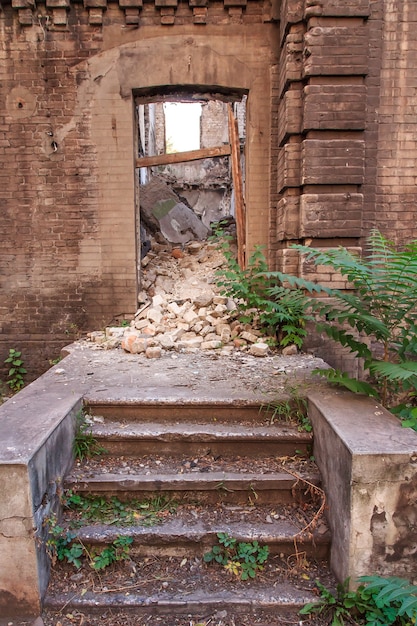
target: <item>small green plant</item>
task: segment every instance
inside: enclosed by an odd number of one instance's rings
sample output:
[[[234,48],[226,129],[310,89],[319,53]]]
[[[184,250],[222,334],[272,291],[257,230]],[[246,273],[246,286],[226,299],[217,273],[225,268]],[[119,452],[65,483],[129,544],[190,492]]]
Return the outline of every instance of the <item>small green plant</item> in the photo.
[[[63,561],[65,560],[72,564],[77,568],[81,567],[81,558],[83,554],[83,546],[78,542],[74,542],[77,534],[68,529],[65,529],[57,523],[57,519],[55,515],[51,515],[46,522],[48,526],[48,538],[46,542],[46,548],[53,565],[55,565],[56,561]]]
[[[234,299],[238,307],[239,319],[244,323],[257,324],[265,335],[275,334],[280,346],[284,347],[290,344],[294,344],[301,349],[306,334],[305,325],[310,316],[308,312],[309,300],[302,290],[284,286],[280,280],[268,272],[268,266],[261,246],[257,246],[249,259],[247,268],[241,269],[230,246],[230,238],[224,237],[220,246],[226,261],[226,268],[218,270],[217,274],[219,278],[217,283],[223,294]]]
[[[88,457],[102,454],[106,452],[105,448],[98,443],[92,432],[91,425],[87,420],[84,412],[82,409],[76,413],[76,427],[73,445],[73,451],[75,458],[81,461]]]
[[[58,561],[65,561],[73,565],[78,569],[82,566],[83,559],[87,559],[91,567],[96,570],[100,570],[105,568],[115,562],[128,559],[130,546],[133,542],[133,537],[119,536],[110,544],[101,550],[93,547],[89,550],[81,541],[76,538],[76,533],[70,529],[65,529],[57,523],[56,515],[51,515],[47,521],[49,535],[45,545],[53,566]]]
[[[11,391],[18,392],[24,385],[24,376],[28,373],[24,366],[23,361],[21,357],[22,353],[20,351],[10,348],[8,357],[4,361],[5,365],[9,367],[8,371],[6,384],[10,387]]]
[[[122,536],[118,536],[112,543],[102,550],[98,552],[90,552],[90,564],[93,569],[98,570],[104,569],[115,562],[129,559],[130,547],[133,541],[133,537]]]
[[[343,626],[347,624],[370,626],[410,626],[416,623],[417,617],[417,587],[406,580],[394,577],[364,576],[359,579],[360,585],[356,591],[349,591],[349,580],[337,586],[335,592],[330,591],[316,580],[317,589],[320,593],[319,601],[306,604],[300,612],[301,615],[320,615],[332,626]]]
[[[134,499],[124,502],[115,497],[108,499],[98,496],[88,495],[84,496],[78,493],[71,491],[67,491],[63,498],[63,506],[72,511],[78,516],[80,522],[87,521],[99,522],[110,525],[112,524],[123,525],[136,524],[150,526],[157,524],[167,513],[173,513],[176,509],[176,503],[164,496],[157,496],[149,500],[141,501]]]
[[[260,546],[257,540],[250,542],[240,542],[226,533],[216,533],[220,543],[214,546],[209,552],[205,553],[203,558],[206,563],[217,563],[222,565],[230,573],[237,576],[242,580],[246,580],[255,578],[257,571],[261,571],[269,555],[269,550],[268,546]]]

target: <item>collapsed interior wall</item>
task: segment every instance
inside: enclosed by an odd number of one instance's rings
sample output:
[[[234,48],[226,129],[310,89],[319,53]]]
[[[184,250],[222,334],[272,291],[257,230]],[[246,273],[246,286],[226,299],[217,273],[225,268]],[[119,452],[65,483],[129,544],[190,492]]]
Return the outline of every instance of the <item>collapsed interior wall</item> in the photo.
[[[139,140],[139,149],[141,157],[169,153],[182,152],[173,141],[180,145],[194,140],[193,149],[215,148],[230,143],[228,123],[228,105],[225,101],[207,98],[200,100],[199,93],[179,94],[177,100],[172,102],[169,96],[142,105],[138,98]],[[145,168],[140,168],[140,181],[144,186],[155,176],[165,180],[185,203],[189,206],[208,229],[212,224],[235,214],[233,186],[230,157],[214,156],[209,158],[173,163]],[[244,176],[244,156],[246,105],[246,95],[239,101],[233,103],[233,109],[239,124],[241,163],[241,170]],[[189,125],[192,120],[187,119],[190,107],[198,107],[199,118],[195,128]],[[168,113],[172,116],[172,123],[179,125],[175,130],[175,137],[170,137],[166,117]],[[166,111],[166,106],[171,107],[171,111]],[[178,109],[172,113],[172,108]]]

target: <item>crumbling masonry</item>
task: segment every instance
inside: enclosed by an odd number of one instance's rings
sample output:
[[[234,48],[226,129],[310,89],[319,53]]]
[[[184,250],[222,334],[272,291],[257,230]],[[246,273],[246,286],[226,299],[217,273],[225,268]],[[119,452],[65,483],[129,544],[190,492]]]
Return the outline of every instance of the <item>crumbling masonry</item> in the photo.
[[[341,244],[358,249],[373,226],[399,241],[417,236],[415,215],[416,185],[417,3],[412,0],[88,0],[3,0],[0,7],[0,287],[0,363],[12,345],[24,350],[29,370],[39,373],[79,331],[101,327],[118,316],[135,313],[140,280],[139,229],[139,188],[134,159],[138,156],[135,99],[181,89],[191,94],[212,93],[224,98],[247,95],[245,166],[246,248],[249,252],[258,243],[266,245],[270,266],[301,274],[305,272],[290,244],[299,241],[325,246]],[[326,271],[319,278],[339,285],[339,279]]]

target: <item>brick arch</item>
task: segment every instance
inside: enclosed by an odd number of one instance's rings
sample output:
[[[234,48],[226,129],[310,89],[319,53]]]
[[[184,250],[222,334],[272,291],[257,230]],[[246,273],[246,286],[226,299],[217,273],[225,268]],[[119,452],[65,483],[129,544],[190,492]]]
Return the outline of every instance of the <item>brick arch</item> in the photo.
[[[250,250],[257,243],[268,244],[268,238],[271,200],[270,195],[271,173],[270,149],[271,137],[271,67],[274,56],[272,42],[265,38],[265,33],[254,28],[253,36],[242,45],[241,37],[184,34],[145,39],[113,47],[74,67],[72,72],[78,85],[77,96],[79,114],[86,119],[95,153],[98,195],[98,225],[99,241],[90,241],[91,246],[100,248],[103,287],[117,297],[120,310],[134,310],[136,265],[134,148],[136,132],[133,113],[135,93],[144,89],[156,90],[186,85],[189,90],[199,91],[205,88],[248,92],[247,118],[246,189],[247,217],[247,246]],[[79,254],[91,255],[88,241]],[[102,302],[102,309],[106,299],[104,295]]]

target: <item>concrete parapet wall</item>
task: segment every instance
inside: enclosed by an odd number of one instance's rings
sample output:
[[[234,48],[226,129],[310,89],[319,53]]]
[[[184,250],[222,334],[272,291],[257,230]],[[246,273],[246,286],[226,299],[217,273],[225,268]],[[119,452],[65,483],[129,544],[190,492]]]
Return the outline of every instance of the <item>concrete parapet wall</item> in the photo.
[[[48,584],[50,563],[42,541],[45,535],[44,521],[52,512],[57,510],[62,479],[72,464],[72,446],[75,424],[75,415],[81,407],[81,396],[56,373],[60,369],[56,367],[0,407],[0,486],[0,617],[7,617],[40,614],[41,601]]]
[[[328,504],[327,515],[332,534],[331,566],[338,579],[342,581],[349,577],[353,586],[359,576],[374,574],[412,578],[417,575],[417,505],[417,433],[410,429],[402,428],[398,419],[370,398],[340,391],[330,391],[322,394],[314,393],[309,395],[309,414],[314,428],[314,454],[321,473]]]

